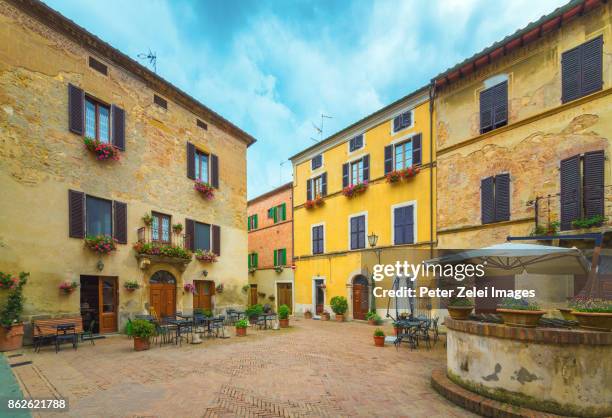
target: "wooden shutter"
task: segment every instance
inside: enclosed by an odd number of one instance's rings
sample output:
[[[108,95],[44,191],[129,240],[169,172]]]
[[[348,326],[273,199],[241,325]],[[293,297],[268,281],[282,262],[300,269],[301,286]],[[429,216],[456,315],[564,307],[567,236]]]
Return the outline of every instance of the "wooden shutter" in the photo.
[[[210,155],[211,159],[211,186],[218,189],[219,187],[219,163],[218,158],[216,155],[212,154]]]
[[[84,94],[83,90],[69,83],[68,88],[68,100],[69,126],[69,130],[74,133],[80,135],[84,135]]]
[[[494,189],[495,195],[495,222],[506,221],[510,219],[510,176],[507,172],[496,176]]]
[[[492,112],[493,118],[493,128],[497,128],[506,124],[507,123],[508,109],[508,85],[507,80],[497,85],[492,88],[493,100]]]
[[[561,61],[562,73],[562,102],[564,103],[580,97],[582,76],[581,78],[581,47],[577,47],[563,53]]]
[[[281,215],[280,217],[282,221],[286,220],[286,203],[282,203],[281,206]]]
[[[401,115],[397,115],[393,120],[393,131],[396,132],[400,130],[401,120]]]
[[[344,163],[342,167],[342,180],[343,188],[348,186],[349,184],[349,165],[348,163]]]
[[[308,179],[307,182],[307,200],[311,200],[313,199],[312,192],[312,179]]]
[[[68,215],[69,213],[69,237],[76,238],[84,238],[85,234],[85,193],[73,190],[69,190]]]
[[[588,218],[599,215],[603,216],[604,212],[604,173],[605,159],[603,150],[602,151],[589,152],[584,154],[584,178],[583,182],[584,188],[584,199],[585,217]]]
[[[418,165],[422,164],[422,135],[419,133],[412,138],[412,161],[413,165]]]
[[[393,145],[389,145],[384,147],[384,171],[385,175],[393,171]]]
[[[114,226],[113,230],[114,234],[114,238],[118,241],[119,244],[127,244],[127,204],[119,201],[113,201],[114,211]]]
[[[256,229],[258,228],[258,215],[256,214],[254,215],[253,216],[253,228]]]
[[[212,233],[212,252],[218,256],[222,255],[221,254],[221,239],[220,226],[216,225],[211,225]]]
[[[350,249],[354,249],[358,248],[358,217],[352,217],[354,218],[350,218]]]
[[[190,219],[185,218],[185,241],[186,239],[185,245],[189,250],[194,251],[195,251],[195,221]]]
[[[493,89],[489,88],[490,89],[483,90],[480,94],[480,133],[484,133],[492,129],[493,125],[493,97],[494,93]]]
[[[581,96],[587,95],[595,92],[601,90],[603,85],[602,74],[603,52],[603,36],[600,36],[587,42],[581,46],[582,53],[581,90]]]
[[[252,228],[251,223],[252,225],[252,217],[250,216],[248,216],[247,221],[247,229],[249,232]]]
[[[369,181],[370,179],[370,169],[369,162],[370,158],[369,154],[363,157],[363,180],[365,181]]]
[[[322,197],[328,196],[327,195],[327,174],[326,172],[321,175],[321,191]]]
[[[278,250],[274,250],[273,261],[274,266],[277,266],[278,264]]]
[[[405,222],[406,226],[405,233],[405,243],[415,243],[414,228],[414,206],[410,205],[410,206],[405,207]]]
[[[114,146],[123,151],[125,150],[125,114],[124,110],[113,104],[111,108],[112,118],[112,141]]]
[[[580,201],[581,191],[580,156],[578,155],[561,161],[560,165],[561,211],[561,230],[567,230],[572,229],[572,222],[580,218],[581,214],[581,208]]]
[[[187,161],[187,177],[191,179],[195,179],[195,147],[192,143],[188,142],[187,143],[187,151],[186,155]]]
[[[495,213],[494,190],[494,177],[489,177],[481,180],[481,219],[483,224],[491,223],[495,221]]]

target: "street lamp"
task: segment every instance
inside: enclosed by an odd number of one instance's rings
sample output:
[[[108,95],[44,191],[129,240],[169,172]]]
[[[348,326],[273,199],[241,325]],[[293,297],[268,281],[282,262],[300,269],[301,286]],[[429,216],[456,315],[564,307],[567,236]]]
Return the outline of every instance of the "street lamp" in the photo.
[[[374,248],[377,244],[378,236],[374,233],[372,233],[368,236],[368,240],[370,247]]]
[[[374,296],[374,291],[375,283],[373,274],[372,273],[371,280],[370,305],[370,309],[376,311],[376,300]],[[378,236],[373,232],[368,236],[368,242],[371,248],[375,248],[378,240]],[[374,249],[377,256],[377,260],[379,265],[381,264],[381,249]]]

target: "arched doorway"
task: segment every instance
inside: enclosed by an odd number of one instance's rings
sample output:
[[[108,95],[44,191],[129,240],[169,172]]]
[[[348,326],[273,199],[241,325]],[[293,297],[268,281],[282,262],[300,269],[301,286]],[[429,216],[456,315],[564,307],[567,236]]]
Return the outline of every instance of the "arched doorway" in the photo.
[[[161,270],[153,274],[149,280],[150,288],[150,305],[159,317],[170,316],[174,315],[176,311],[176,280],[174,276],[167,271]]]
[[[356,319],[365,320],[367,314],[369,310],[369,304],[368,281],[366,277],[362,275],[357,275],[353,280],[352,288],[353,300],[353,318]]]

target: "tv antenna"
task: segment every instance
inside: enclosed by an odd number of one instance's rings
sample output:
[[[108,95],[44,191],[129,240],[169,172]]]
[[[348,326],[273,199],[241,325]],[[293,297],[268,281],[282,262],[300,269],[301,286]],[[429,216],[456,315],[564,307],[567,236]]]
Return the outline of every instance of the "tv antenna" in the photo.
[[[310,139],[316,142],[322,141],[323,137],[323,132],[324,120],[334,118],[331,116],[329,116],[322,113],[321,116],[321,122],[320,126],[318,126],[313,122],[311,122],[319,137],[319,141],[314,138],[310,137]]]
[[[151,66],[152,66],[155,73],[156,73],[156,65],[157,57],[155,52],[151,52],[150,48],[148,54],[142,53],[138,54],[137,57],[142,60],[147,60]]]

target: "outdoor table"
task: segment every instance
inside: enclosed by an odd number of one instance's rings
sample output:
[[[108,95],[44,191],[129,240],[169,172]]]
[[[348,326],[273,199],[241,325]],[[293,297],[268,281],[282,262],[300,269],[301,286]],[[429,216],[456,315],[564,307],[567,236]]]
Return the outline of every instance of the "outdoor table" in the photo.
[[[273,320],[278,315],[275,313],[269,313],[267,314],[262,314],[261,317],[263,317],[264,321],[264,329],[268,329],[268,320]]]
[[[183,328],[187,328],[193,326],[193,322],[192,320],[184,319],[170,319],[166,321],[168,324],[175,325],[177,330],[176,338],[176,342],[182,341],[182,336],[183,338],[182,332]]]
[[[78,345],[78,337],[76,333],[76,325],[73,323],[65,323],[56,325],[56,330],[55,343],[56,353],[60,350],[60,346],[62,342],[67,341],[72,343],[74,349],[76,350]]]

